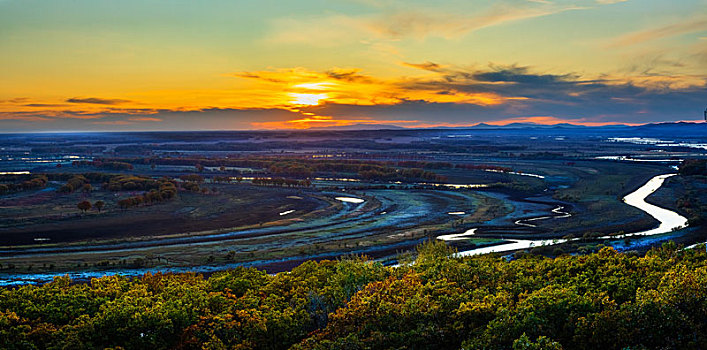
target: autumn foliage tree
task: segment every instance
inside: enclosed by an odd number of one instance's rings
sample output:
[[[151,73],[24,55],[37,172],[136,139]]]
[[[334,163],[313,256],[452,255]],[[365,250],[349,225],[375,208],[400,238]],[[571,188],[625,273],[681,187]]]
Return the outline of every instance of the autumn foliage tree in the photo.
[[[49,180],[47,176],[41,174],[39,175],[32,175],[29,179],[25,179],[28,177],[19,178],[14,176],[0,176],[0,181],[3,181],[0,184],[0,195],[15,192],[36,189],[45,188]],[[5,178],[9,178],[7,179],[11,181],[6,181]]]
[[[79,189],[83,188],[84,185],[89,184],[89,180],[83,175],[76,175],[67,180],[67,182],[58,189],[58,192],[63,193],[71,193]]]
[[[177,195],[177,189],[175,183],[165,178],[158,180],[157,183],[158,188],[153,188],[143,194],[121,199],[117,203],[120,208],[124,210],[133,207],[139,206],[143,204],[152,204],[174,199]]]
[[[306,262],[290,271],[274,275],[252,268],[242,267],[215,273],[208,278],[194,274],[149,274],[134,278],[109,276],[89,281],[72,281],[67,277],[58,277],[46,285],[0,289],[0,349],[96,349],[113,348],[136,349],[404,349],[609,349],[700,349],[707,343],[707,259],[705,248],[681,249],[669,243],[644,255],[624,254],[607,247],[595,254],[549,258],[525,254],[510,260],[492,255],[459,258],[444,243],[432,242],[419,247],[416,262],[391,268],[357,256],[334,261]]]
[[[85,213],[86,211],[90,210],[92,206],[90,202],[85,200],[80,202],[77,205],[78,209]]]

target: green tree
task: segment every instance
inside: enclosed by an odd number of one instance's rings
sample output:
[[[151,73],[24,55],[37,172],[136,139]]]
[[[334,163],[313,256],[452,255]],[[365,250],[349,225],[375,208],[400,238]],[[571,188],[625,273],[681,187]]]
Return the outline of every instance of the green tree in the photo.
[[[557,343],[546,337],[542,336],[538,337],[535,342],[531,341],[524,332],[521,337],[513,342],[513,350],[563,350],[561,344]]]

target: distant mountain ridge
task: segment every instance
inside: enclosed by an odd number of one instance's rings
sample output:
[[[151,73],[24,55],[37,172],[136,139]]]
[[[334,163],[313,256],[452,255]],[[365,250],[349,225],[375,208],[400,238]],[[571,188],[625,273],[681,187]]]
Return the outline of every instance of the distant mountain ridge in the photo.
[[[707,133],[707,122],[696,121],[694,122],[681,122],[664,122],[639,125],[612,124],[597,126],[590,126],[570,123],[542,124],[530,122],[518,122],[501,125],[495,125],[484,123],[480,123],[470,126],[446,126],[427,128],[404,127],[395,125],[385,124],[370,124],[362,123],[350,125],[318,127],[312,127],[305,130],[320,131],[324,131],[328,130],[337,131],[349,131],[366,130],[370,131],[381,130],[414,130],[418,129],[471,130],[527,130],[537,129],[560,130],[610,130],[619,131],[617,130],[652,132],[658,132],[666,134],[686,132],[693,133]]]
[[[522,128],[585,128],[588,126],[568,123],[548,124],[541,124],[529,122],[521,123],[522,122],[513,123],[501,125],[492,125],[484,123],[480,123],[469,128],[472,129],[499,129]]]

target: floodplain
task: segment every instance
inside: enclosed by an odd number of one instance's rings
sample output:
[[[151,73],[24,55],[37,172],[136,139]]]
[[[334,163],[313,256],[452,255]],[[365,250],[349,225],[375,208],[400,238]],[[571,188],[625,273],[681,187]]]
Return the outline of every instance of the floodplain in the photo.
[[[423,241],[443,239],[465,255],[494,251],[499,254],[530,253],[548,256],[594,252],[607,245],[619,250],[643,251],[669,240],[686,245],[707,241],[703,226],[705,175],[683,173],[683,163],[705,159],[704,131],[692,125],[672,124],[670,128],[684,127],[683,137],[670,143],[642,141],[663,138],[663,128],[601,127],[566,127],[544,128],[529,126],[476,129],[325,131],[194,132],[75,134],[19,134],[2,137],[0,173],[0,280],[4,285],[51,281],[54,276],[66,274],[80,280],[110,274],[139,275],[149,272],[212,272],[240,266],[253,266],[271,273],[288,270],[308,260],[334,259],[361,254],[389,265],[401,264]],[[645,196],[648,207],[632,205],[624,200],[656,176],[674,174]],[[655,207],[688,221],[667,230],[646,208]],[[656,234],[638,236],[631,234],[648,231]]]

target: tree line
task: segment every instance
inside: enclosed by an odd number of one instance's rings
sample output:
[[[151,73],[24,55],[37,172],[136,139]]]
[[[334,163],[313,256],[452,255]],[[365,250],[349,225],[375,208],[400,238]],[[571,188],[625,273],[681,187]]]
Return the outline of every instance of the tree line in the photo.
[[[84,160],[78,161],[72,161],[72,166],[92,166],[103,169],[122,171],[123,170],[131,170],[135,168],[131,163],[125,162],[114,161],[92,160],[94,161]]]
[[[309,179],[300,180],[287,178],[278,177],[274,178],[258,178],[260,177],[252,179],[251,183],[255,185],[267,186],[290,187],[310,187],[312,184]]]
[[[36,189],[40,189],[45,188],[49,180],[46,175],[32,175],[30,179],[25,180],[21,180],[17,182],[12,182],[0,183],[0,195],[9,193],[29,190]]]
[[[142,205],[147,205],[175,199],[177,195],[177,188],[175,183],[167,178],[163,178],[158,181],[158,187],[149,190],[140,195],[137,195],[118,200],[117,204],[122,210]]]
[[[356,175],[364,179],[387,181],[391,180],[408,181],[444,181],[444,177],[433,172],[433,170],[450,169],[476,169],[483,170],[488,169],[509,172],[512,168],[486,164],[475,164],[408,160],[392,161],[346,159],[322,159],[300,156],[292,157],[249,157],[224,159],[220,158],[186,157],[134,158],[118,158],[110,161],[136,163],[173,165],[187,165],[201,168],[205,166],[222,168],[229,167],[239,167],[263,169],[268,173],[281,177],[307,178],[317,174],[343,173]]]
[[[145,191],[154,190],[158,190],[165,182],[169,182],[172,180],[165,177],[158,179],[143,176],[127,175],[117,175],[110,177],[108,182],[103,183],[103,188],[104,188],[110,191],[132,191],[141,190]]]

